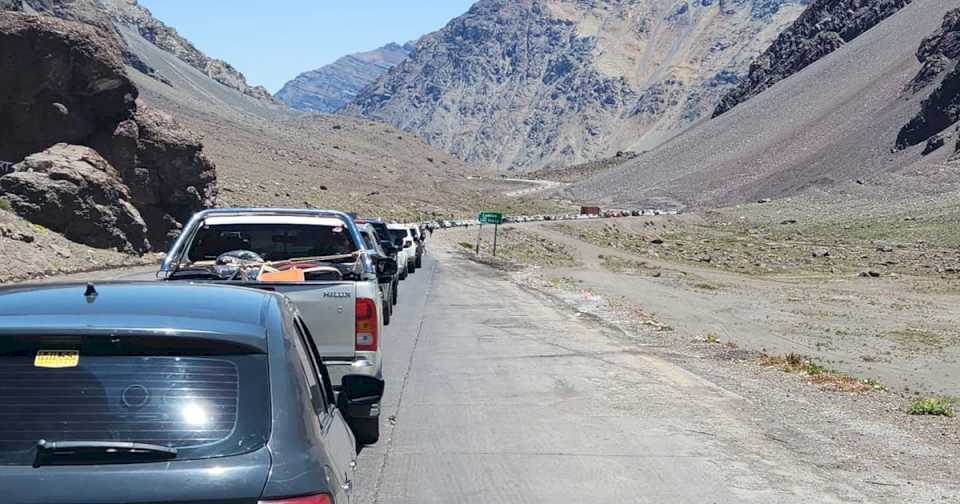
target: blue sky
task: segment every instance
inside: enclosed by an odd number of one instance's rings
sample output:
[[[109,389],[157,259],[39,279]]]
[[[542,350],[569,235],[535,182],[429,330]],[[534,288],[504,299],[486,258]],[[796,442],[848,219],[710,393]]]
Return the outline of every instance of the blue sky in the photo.
[[[288,80],[300,73],[332,62],[343,55],[375,48],[390,42],[405,42],[441,28],[451,19],[467,11],[475,0],[146,0],[140,0],[158,19],[173,27],[209,56],[225,60],[243,72],[252,84],[262,84],[274,93]]]

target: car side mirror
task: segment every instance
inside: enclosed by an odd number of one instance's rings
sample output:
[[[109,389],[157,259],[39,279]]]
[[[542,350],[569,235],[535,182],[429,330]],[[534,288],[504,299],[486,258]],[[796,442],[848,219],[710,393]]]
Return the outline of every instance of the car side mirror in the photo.
[[[383,380],[371,376],[351,374],[342,378],[340,391],[337,397],[337,406],[356,438],[360,420],[371,418],[371,409],[381,401],[384,391],[385,384]]]
[[[379,277],[391,277],[398,273],[398,267],[397,263],[394,259],[390,258],[381,258],[377,261],[377,265],[376,265]]]

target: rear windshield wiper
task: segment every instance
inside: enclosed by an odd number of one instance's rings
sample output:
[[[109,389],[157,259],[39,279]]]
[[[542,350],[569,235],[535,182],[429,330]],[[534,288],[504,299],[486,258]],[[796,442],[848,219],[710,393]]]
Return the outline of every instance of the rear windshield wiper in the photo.
[[[219,278],[219,276],[207,268],[199,267],[192,267],[190,268],[178,269],[170,273],[167,277],[168,279],[181,278],[185,277],[190,278]]]
[[[129,442],[87,441],[57,442],[49,442],[42,440],[37,443],[34,467],[54,465],[76,465],[113,464],[147,462],[170,460],[176,458],[178,449],[159,445]]]

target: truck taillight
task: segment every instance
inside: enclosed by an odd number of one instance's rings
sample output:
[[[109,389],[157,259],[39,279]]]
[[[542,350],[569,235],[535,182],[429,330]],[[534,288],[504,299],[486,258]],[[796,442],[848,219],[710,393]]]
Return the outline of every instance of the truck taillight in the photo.
[[[378,347],[378,343],[379,317],[376,303],[373,299],[363,298],[356,299],[356,329],[355,333],[356,337],[355,349],[358,351],[376,351]]]
[[[333,502],[329,495],[322,494],[320,495],[316,495],[276,500],[262,500],[257,503],[259,504],[332,504]]]

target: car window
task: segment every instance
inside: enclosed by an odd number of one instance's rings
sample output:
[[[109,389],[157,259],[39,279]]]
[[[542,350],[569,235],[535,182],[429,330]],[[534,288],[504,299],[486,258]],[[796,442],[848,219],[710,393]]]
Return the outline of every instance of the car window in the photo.
[[[36,443],[41,439],[52,442],[87,441],[139,442],[178,448],[177,460],[231,456],[256,450],[264,445],[269,436],[269,386],[266,355],[233,350],[205,344],[189,345],[184,338],[105,338],[60,335],[55,337],[5,338],[0,344],[0,465],[29,465],[34,459]],[[64,367],[49,367],[43,360],[44,352],[66,349],[76,358]]]
[[[321,378],[320,367],[313,356],[314,352],[310,351],[314,344],[308,340],[301,324],[298,320],[294,325],[296,334],[294,340],[295,347],[303,369],[308,387],[313,409],[319,415],[326,415],[329,410],[329,404],[324,389],[324,384]]]
[[[394,240],[406,238],[407,235],[405,230],[399,229],[391,229],[390,231],[392,239]]]
[[[365,245],[367,249],[373,249],[373,243],[370,236],[367,232],[362,232],[361,234],[364,240]]]
[[[346,227],[300,224],[223,224],[221,225],[206,225],[200,228],[193,240],[188,255],[189,260],[195,262],[215,259],[224,253],[239,250],[246,250],[254,252],[268,261],[279,261],[297,258],[343,255],[355,252],[356,248],[349,231]]]
[[[301,319],[297,318],[296,323],[298,330],[303,336],[303,341],[319,371],[319,375],[321,379],[325,398],[328,404],[332,404],[335,398],[332,381],[326,366],[316,347],[313,343],[313,339],[308,327]]]

